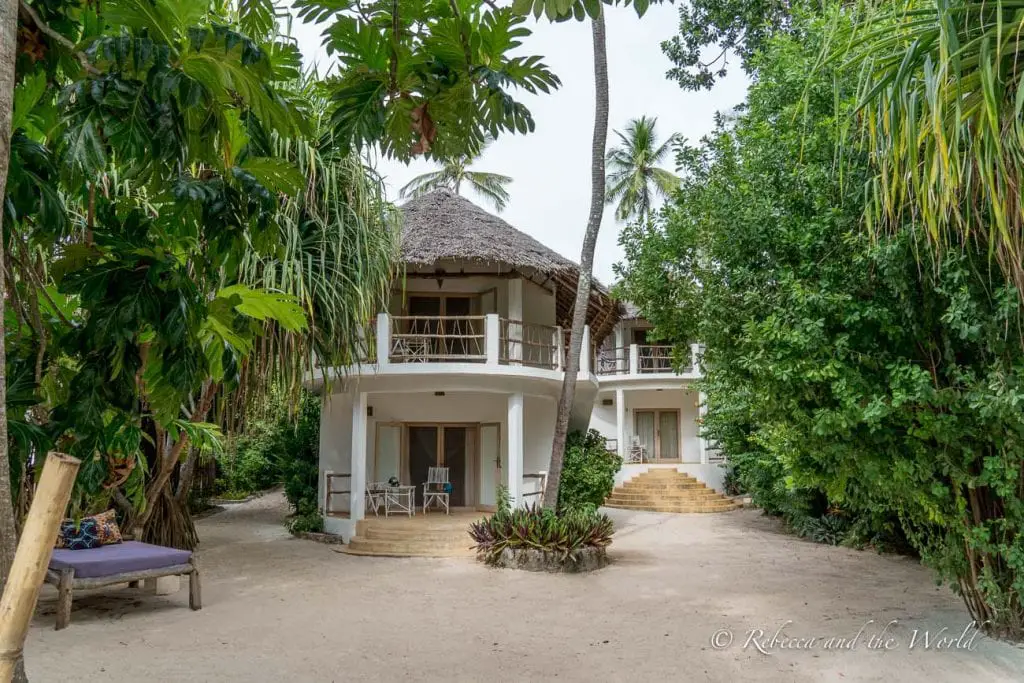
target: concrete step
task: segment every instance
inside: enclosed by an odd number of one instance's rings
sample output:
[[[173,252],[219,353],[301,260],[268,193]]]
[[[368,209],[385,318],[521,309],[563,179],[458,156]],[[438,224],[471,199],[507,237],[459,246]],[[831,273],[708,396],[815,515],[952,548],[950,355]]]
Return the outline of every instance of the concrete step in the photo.
[[[674,504],[679,503],[708,504],[722,501],[723,499],[719,496],[714,495],[704,496],[640,496],[616,494],[614,493],[605,500],[617,502],[642,504],[649,503],[669,503]]]
[[[619,509],[628,509],[628,510],[683,514],[696,513],[704,513],[727,512],[741,507],[731,503],[726,506],[704,506],[700,505],[686,506],[640,506],[605,503],[605,507]]]
[[[627,507],[646,507],[650,506],[661,507],[695,506],[702,507],[730,507],[734,504],[729,501],[715,500],[714,499],[704,500],[666,499],[649,499],[643,500],[614,498],[610,498],[604,503],[610,505],[617,505]]]
[[[395,529],[382,526],[376,527],[372,526],[364,529],[362,533],[357,534],[359,538],[400,541],[415,541],[420,540],[434,542],[460,542],[468,537],[468,523],[465,528],[450,530],[443,530],[421,529],[415,530]]]
[[[659,492],[673,491],[706,490],[712,490],[701,483],[680,483],[676,482],[657,484],[653,484],[645,482],[634,482],[630,481],[617,488],[626,489]]]
[[[364,539],[357,536],[352,538],[347,546],[343,547],[344,552],[355,555],[401,557],[471,557],[474,553],[471,547],[472,542],[467,535],[464,541],[459,541],[455,543],[439,543],[427,541],[415,541],[407,540],[397,541],[374,539]]]

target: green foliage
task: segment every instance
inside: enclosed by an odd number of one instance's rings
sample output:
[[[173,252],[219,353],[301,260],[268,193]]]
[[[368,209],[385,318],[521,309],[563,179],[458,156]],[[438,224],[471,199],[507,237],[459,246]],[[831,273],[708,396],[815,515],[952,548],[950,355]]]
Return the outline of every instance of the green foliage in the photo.
[[[276,453],[277,465],[284,487],[284,493],[294,512],[300,516],[310,516],[318,511],[319,459],[319,439],[321,404],[319,397],[304,392],[294,420],[282,419],[273,446]]]
[[[323,37],[328,54],[336,57],[341,69],[327,83],[333,101],[331,129],[337,142],[358,149],[378,143],[384,154],[407,161],[418,154],[442,160],[477,154],[487,135],[497,137],[503,132],[528,133],[536,126],[528,108],[512,96],[513,89],[533,94],[550,92],[561,84],[536,55],[510,55],[530,33],[523,18],[484,0],[402,0],[361,3],[356,13],[351,3],[332,0],[296,0],[300,17],[319,23],[329,21]]]
[[[311,507],[306,501],[299,508],[295,515],[289,518],[286,523],[288,530],[292,533],[322,533],[324,530],[324,519],[314,503]]]
[[[586,433],[575,431],[567,436],[558,503],[560,511],[593,510],[602,505],[614,487],[614,477],[621,467],[622,461],[618,455],[607,450],[604,437],[595,430],[591,429]]]
[[[614,526],[610,518],[591,509],[574,510],[557,514],[552,510],[536,506],[510,508],[507,491],[499,488],[499,503],[497,511],[492,515],[472,524],[469,530],[479,557],[487,564],[495,564],[505,549],[532,549],[556,554],[562,562],[575,562],[580,551],[585,548],[602,548],[610,545],[614,531]]]
[[[750,70],[752,61],[759,51],[777,31],[789,29],[793,23],[793,15],[802,7],[821,7],[823,0],[691,0],[680,7],[680,33],[662,44],[663,50],[674,65],[667,74],[678,81],[682,87],[689,90],[710,89],[716,81],[726,75],[730,57],[738,57],[745,69]],[[706,55],[710,52],[716,56],[709,60]]]
[[[938,269],[919,268],[918,254],[933,248],[917,225],[874,237],[863,229],[865,184],[875,176],[869,160],[847,136],[856,102],[855,79],[835,65],[823,66],[816,61],[831,30],[823,19],[811,19],[774,38],[750,60],[757,76],[741,113],[682,155],[686,173],[676,200],[655,226],[634,226],[625,232],[624,295],[640,304],[665,339],[701,339],[705,344],[706,433],[728,456],[742,485],[765,510],[785,517],[794,528],[829,542],[897,546],[903,534],[926,564],[963,596],[972,617],[995,633],[1024,638],[1024,540],[1018,532],[1024,527],[1024,418],[1020,377],[1024,364],[1019,292],[989,264],[989,244],[983,231],[935,252]],[[843,521],[827,516],[841,508]]]
[[[256,0],[225,4],[198,0],[119,0],[85,4],[50,0],[29,6],[82,51],[77,52],[37,31],[27,11],[18,16],[27,33],[43,41],[41,57],[19,52],[10,176],[2,206],[8,259],[8,305],[5,311],[9,372],[21,373],[11,433],[20,439],[11,467],[17,477],[30,454],[54,446],[82,459],[74,500],[79,507],[128,500],[138,516],[168,518],[155,504],[185,500],[186,491],[166,491],[176,480],[187,486],[190,459],[217,453],[223,428],[234,432],[250,408],[272,387],[285,387],[289,404],[297,401],[302,375],[314,357],[323,365],[344,365],[356,353],[363,325],[386,299],[394,270],[397,228],[379,180],[329,134],[327,96],[321,84],[302,79],[298,48],[278,34],[272,2]],[[262,487],[270,479],[261,444],[243,449],[228,488]]]

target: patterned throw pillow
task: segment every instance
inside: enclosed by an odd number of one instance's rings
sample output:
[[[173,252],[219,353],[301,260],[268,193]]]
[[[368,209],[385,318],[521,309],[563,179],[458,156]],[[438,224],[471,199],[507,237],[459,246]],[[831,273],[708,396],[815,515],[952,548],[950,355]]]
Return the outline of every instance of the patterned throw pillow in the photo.
[[[61,523],[60,530],[55,545],[56,549],[84,549],[112,544],[117,544],[123,541],[122,535],[116,521],[116,515],[113,509],[100,514],[82,518],[79,523],[72,519],[66,519]]]
[[[117,523],[115,511],[112,509],[91,517],[96,521],[98,529],[98,536],[102,545],[117,544],[123,541],[122,535]]]
[[[93,518],[83,518],[77,523],[73,520],[65,520],[61,522],[59,538],[58,542],[60,547],[70,550],[79,550],[97,548],[102,545],[99,536],[97,521]]]

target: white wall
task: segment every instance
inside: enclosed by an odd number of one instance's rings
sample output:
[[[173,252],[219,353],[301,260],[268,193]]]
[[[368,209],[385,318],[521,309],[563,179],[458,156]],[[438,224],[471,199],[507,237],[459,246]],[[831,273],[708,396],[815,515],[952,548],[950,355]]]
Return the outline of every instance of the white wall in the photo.
[[[596,399],[592,414],[589,428],[598,430],[606,439],[617,439],[618,437],[616,410],[614,403],[615,392],[602,392]],[[606,399],[612,399],[613,405],[602,405],[602,401]]]
[[[373,417],[367,419],[367,481],[376,481],[376,425],[382,423],[401,422],[448,423],[499,423],[501,432],[502,477],[507,475],[507,395],[496,393],[446,392],[446,396],[435,396],[431,393],[407,393],[369,394],[366,405],[373,408]],[[323,472],[327,470],[343,473],[350,473],[352,400],[348,394],[335,394],[324,408],[321,419],[320,460],[320,492],[323,501]],[[531,474],[548,469],[556,409],[554,399],[528,396],[524,400],[524,473]],[[493,476],[481,476],[484,467],[494,470],[494,462],[483,462],[482,454],[475,447],[467,453],[466,482],[473,482],[473,502],[480,505],[492,505],[496,502],[493,486],[485,486],[485,480],[493,480]],[[348,510],[347,496],[336,496],[331,506],[337,511]],[[347,480],[338,480],[335,488],[347,488]]]
[[[697,420],[699,413],[697,406],[698,392],[680,388],[679,390],[641,390],[625,392],[627,412],[627,439],[631,439],[635,426],[634,410],[676,409],[680,410],[680,451],[683,463],[700,463],[700,447]]]
[[[352,420],[352,402],[350,394],[333,394],[324,401],[321,414],[319,476],[318,488],[320,505],[324,502],[325,484],[324,472],[331,471],[338,473],[351,473],[350,463]],[[334,496],[331,507],[336,511],[347,511],[349,505],[348,496]],[[340,479],[334,483],[334,489],[347,489],[348,480]]]
[[[634,410],[678,410],[680,414],[680,451],[683,463],[700,463],[700,445],[697,420],[699,411],[695,404],[698,399],[698,392],[686,389],[670,390],[626,390],[624,393],[626,405],[626,438],[629,443],[635,431]],[[614,398],[614,392],[601,392],[596,400],[591,416],[590,427],[597,430],[606,438],[618,439],[616,405],[605,406],[601,404],[603,398]]]
[[[555,298],[552,292],[529,280],[523,280],[523,318],[525,322],[542,325],[556,326],[556,305]]]

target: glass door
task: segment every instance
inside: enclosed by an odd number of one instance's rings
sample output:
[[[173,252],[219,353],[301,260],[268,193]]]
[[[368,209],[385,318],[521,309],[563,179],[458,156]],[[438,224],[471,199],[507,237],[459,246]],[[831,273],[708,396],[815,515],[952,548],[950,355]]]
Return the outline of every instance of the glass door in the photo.
[[[466,505],[466,482],[467,428],[462,426],[443,427],[443,461],[440,466],[447,467],[449,480],[452,486],[450,497],[450,506],[455,507],[462,507]]]
[[[679,412],[675,410],[659,411],[655,409],[645,411],[635,411],[635,433],[639,442],[644,448],[644,458],[651,460],[678,460],[680,456],[679,444],[680,440],[679,419]]]
[[[635,411],[635,429],[636,439],[643,449],[642,454],[644,460],[656,458],[656,427],[655,412],[651,411]]]
[[[480,504],[493,507],[497,502],[497,488],[504,483],[501,447],[501,438],[500,423],[484,423],[479,426],[480,478]]]
[[[409,425],[408,430],[408,458],[410,479],[407,483],[416,486],[416,499],[417,505],[422,505],[423,485],[427,480],[429,468],[438,464],[439,456],[439,442],[440,428],[435,425]]]

